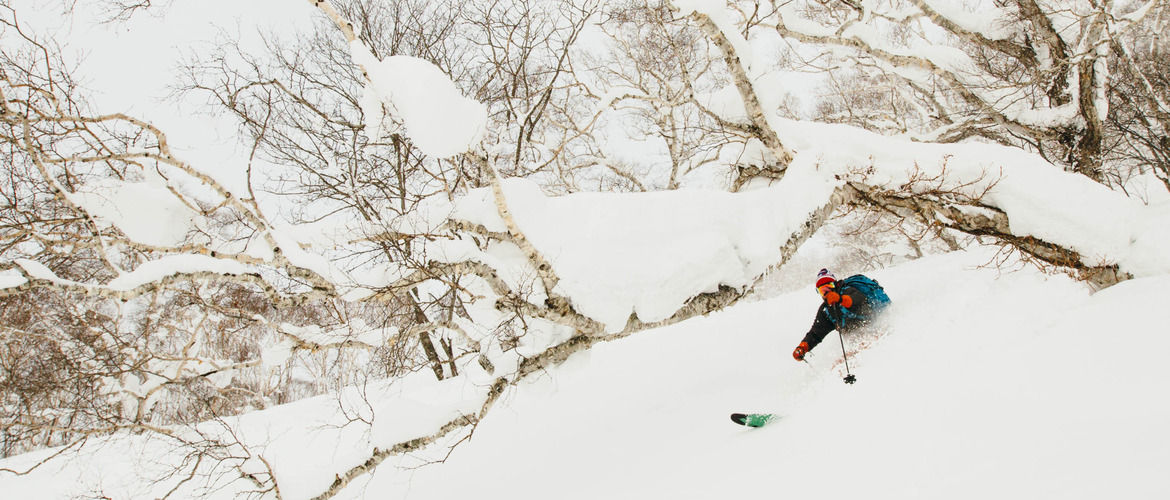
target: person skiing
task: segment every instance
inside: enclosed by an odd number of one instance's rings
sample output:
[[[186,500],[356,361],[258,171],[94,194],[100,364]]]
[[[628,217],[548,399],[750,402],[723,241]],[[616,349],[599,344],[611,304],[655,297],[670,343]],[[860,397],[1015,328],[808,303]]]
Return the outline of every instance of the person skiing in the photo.
[[[794,360],[803,361],[805,355],[818,345],[827,335],[835,329],[842,333],[847,333],[872,321],[891,302],[882,287],[875,280],[859,274],[838,281],[829,269],[821,269],[817,275],[815,286],[823,301],[818,310],[811,328],[793,352]]]

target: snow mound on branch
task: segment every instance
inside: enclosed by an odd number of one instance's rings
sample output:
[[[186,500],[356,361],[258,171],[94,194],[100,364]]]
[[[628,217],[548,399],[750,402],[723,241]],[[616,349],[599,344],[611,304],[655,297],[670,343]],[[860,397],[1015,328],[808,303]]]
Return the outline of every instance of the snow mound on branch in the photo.
[[[621,331],[633,313],[646,322],[662,320],[674,314],[688,299],[702,293],[716,291],[721,285],[739,288],[748,285],[778,259],[778,249],[833,192],[834,181],[794,173],[805,180],[747,193],[693,190],[630,194],[614,193],[584,193],[555,197],[544,196],[536,184],[522,179],[505,179],[503,186],[509,208],[521,230],[550,263],[559,279],[555,292],[570,297],[578,311],[605,324],[608,331]],[[479,190],[460,200],[452,217],[480,224],[493,231],[507,231],[488,190]]]
[[[779,134],[798,154],[789,171],[811,164],[824,175],[857,178],[870,185],[898,189],[916,179],[911,189],[920,192],[925,189],[951,190],[975,197],[982,195],[984,203],[998,208],[1008,215],[1011,233],[1020,236],[1029,236],[1070,248],[1081,254],[1083,265],[1094,266],[1117,264],[1123,270],[1140,277],[1170,272],[1170,254],[1164,251],[1170,244],[1170,203],[1145,204],[1078,174],[1066,172],[1035,154],[1015,148],[983,143],[941,144],[919,143],[906,138],[885,136],[851,126],[776,119]]]
[[[4,271],[0,271],[0,289],[15,287],[23,285],[29,281],[22,276],[21,276],[14,270],[6,270]]]
[[[1077,174],[1067,173],[1038,156],[1018,149],[986,144],[924,144],[901,138],[884,136],[848,126],[779,120],[779,132],[797,153],[782,182],[743,193],[695,190],[642,193],[579,193],[556,197],[545,196],[533,182],[516,179],[503,180],[506,202],[519,228],[551,265],[559,280],[554,291],[571,299],[578,311],[605,324],[607,331],[621,331],[633,314],[648,323],[670,317],[692,297],[725,286],[744,288],[780,259],[779,248],[848,180],[897,191],[956,193],[1004,211],[1013,235],[1033,237],[1079,251],[1084,266],[1116,265],[1140,278],[1170,272],[1170,203],[1146,205]],[[491,231],[506,232],[489,189],[477,189],[459,200],[450,217],[482,225]],[[515,262],[524,258],[517,253],[502,257],[499,252],[470,255],[465,251],[449,253],[449,259],[476,258],[502,271],[509,283],[535,278],[535,271]],[[994,211],[970,205],[969,210]]]
[[[403,122],[406,134],[417,147],[429,156],[448,157],[463,153],[481,141],[486,130],[487,110],[483,104],[462,95],[451,79],[436,66],[425,60],[409,56],[392,56],[379,60],[359,41],[351,44],[352,59],[366,69],[369,80],[362,103],[368,129],[367,134],[375,141],[382,134],[383,106],[389,109],[392,115]]]
[[[122,275],[110,281],[108,287],[114,290],[125,291],[162,280],[169,276],[180,274],[189,274],[206,273],[228,275],[240,275],[257,272],[250,266],[233,260],[223,259],[202,255],[169,255],[155,260],[144,262],[133,271]]]

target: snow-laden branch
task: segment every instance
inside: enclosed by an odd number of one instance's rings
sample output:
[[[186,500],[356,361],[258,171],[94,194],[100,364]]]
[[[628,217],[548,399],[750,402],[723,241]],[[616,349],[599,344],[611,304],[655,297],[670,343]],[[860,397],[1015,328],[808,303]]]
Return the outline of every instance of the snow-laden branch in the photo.
[[[303,280],[316,290],[331,294],[336,293],[335,284],[349,281],[343,273],[301,251],[296,241],[286,236],[261,214],[255,200],[240,199],[222,184],[172,153],[167,134],[147,121],[121,113],[92,116],[76,114],[72,106],[64,104],[53,92],[61,89],[40,89],[32,95],[45,96],[42,101],[12,99],[6,103],[8,107],[22,105],[26,112],[6,112],[3,119],[21,134],[18,139],[24,158],[30,161],[51,193],[65,206],[83,217],[91,233],[91,241],[100,247],[99,254],[119,277],[117,282],[103,284],[61,284],[109,296],[111,292],[126,297],[149,291],[149,277],[174,280],[176,276],[244,275],[239,265],[227,265],[224,260],[231,259],[246,267],[261,262],[284,269],[291,276]],[[248,254],[223,250],[231,245],[216,240],[200,245],[185,243],[174,245],[165,238],[160,240],[148,233],[158,228],[138,230],[135,220],[141,214],[129,213],[131,205],[147,201],[139,199],[123,207],[101,199],[106,196],[130,197],[155,192],[168,193],[177,204],[186,207],[185,219],[207,218],[221,210],[227,210],[244,226],[255,232],[263,247]],[[144,173],[169,167],[182,174],[174,179],[163,179],[165,190],[118,190],[131,185],[127,183],[101,184],[93,186],[64,184],[60,179],[71,177],[80,166],[118,164],[135,168]],[[164,255],[141,272],[126,270],[114,262],[115,246],[155,251]],[[45,144],[41,135],[55,128],[61,136],[89,145],[92,150],[82,154],[63,155]],[[143,149],[114,145],[119,139],[107,130],[129,129],[136,135],[153,139],[153,146]],[[215,206],[201,209],[182,192],[192,186],[182,185],[181,181],[193,181],[198,188],[212,192]],[[110,225],[125,229],[121,235],[101,231]],[[189,258],[192,252],[216,256],[212,259]],[[103,187],[104,195],[88,192]],[[190,228],[178,226],[179,235]],[[87,241],[75,241],[83,246]],[[174,232],[174,227],[163,230]]]
[[[375,141],[381,138],[383,121],[387,113],[403,123],[405,133],[419,149],[428,155],[443,158],[465,153],[478,144],[483,139],[487,118],[487,109],[477,101],[463,96],[449,77],[431,62],[415,57],[398,55],[381,58],[360,38],[352,23],[345,19],[328,0],[308,0],[327,15],[349,42],[353,62],[360,67],[366,80],[365,94],[362,101],[368,135]]]
[[[792,154],[776,134],[773,126],[768,123],[771,112],[763,108],[750,73],[751,57],[747,43],[726,17],[726,13],[722,5],[707,5],[703,2],[687,2],[675,1],[674,3],[684,15],[689,14],[699,26],[702,31],[721,51],[744,106],[750,125],[743,130],[757,138],[765,145],[774,158],[778,169],[782,173],[792,159]]]
[[[1000,109],[992,104],[1002,100],[1015,101],[1007,96],[986,97],[975,91],[986,82],[969,81],[966,75],[974,65],[962,64],[966,69],[959,71],[952,69],[955,52],[949,51],[941,60],[925,49],[915,53],[906,53],[885,48],[883,44],[863,35],[863,30],[855,28],[844,33],[826,33],[821,30],[799,29],[793,26],[807,26],[806,22],[792,22],[797,14],[780,11],[774,28],[781,36],[809,44],[849,47],[867,55],[884,64],[886,69],[912,82],[929,83],[925,78],[932,75],[941,79],[968,104],[988,116],[1001,126],[1023,132],[1027,135],[1054,138],[1054,134],[1039,126],[1046,123],[1065,122],[1075,117],[1075,109],[1068,106],[1055,110],[1043,118],[1033,112],[1011,112],[1012,108]]]
[[[1003,143],[1026,143],[1056,162],[1101,182],[1110,76],[1108,62],[1113,55],[1108,32],[1132,25],[1128,16],[1115,16],[1113,2],[1074,2],[1066,8],[1025,0],[999,5],[988,5],[972,19],[961,9],[926,0],[909,0],[888,5],[865,3],[855,6],[856,13],[826,5],[812,10],[834,12],[806,15],[800,3],[785,3],[763,17],[758,26],[768,26],[785,39],[807,45],[847,49],[838,54],[888,75],[893,75],[925,91],[940,83],[947,93],[940,102],[930,91],[912,99],[935,102],[938,112],[920,116],[926,121],[943,121],[942,129],[918,136],[925,140],[981,135]],[[1131,14],[1140,20],[1152,7],[1144,4]],[[911,31],[904,29],[912,21],[919,21]]]
[[[964,12],[944,14],[929,2],[925,0],[912,0],[913,4],[934,23],[963,40],[978,46],[986,46],[1018,60],[1022,64],[1037,64],[1035,53],[1010,41],[1019,34],[1014,32],[1005,33],[995,28],[993,24],[1005,24],[1003,18],[1007,16],[997,6],[987,5],[982,8],[993,10],[994,15],[985,14],[981,17],[989,20],[979,26],[969,26],[970,14]]]
[[[1159,208],[1146,206],[1080,176],[1059,170],[1037,155],[1014,148],[983,144],[936,145],[878,135],[848,126],[777,120],[778,134],[789,138],[799,152],[784,179],[744,193],[697,191],[639,194],[598,193],[548,197],[529,181],[511,179],[501,182],[515,225],[561,278],[551,292],[570,301],[575,312],[604,324],[606,333],[626,332],[631,325],[650,324],[674,317],[690,300],[723,287],[744,291],[771,265],[784,261],[801,234],[819,229],[820,223],[809,223],[849,199],[848,193],[865,193],[874,203],[895,205],[891,196],[878,200],[875,194],[907,192],[935,208],[922,208],[936,220],[961,221],[957,211],[981,209],[996,215],[986,220],[946,225],[973,234],[996,236],[1055,265],[1089,269],[1118,266],[1123,274],[1146,275],[1170,268],[1170,260],[1158,253],[1164,221]],[[492,193],[480,189],[457,201],[451,215],[481,236],[511,233],[493,205]],[[502,282],[511,286],[522,280],[499,266]],[[921,177],[938,179],[926,189]],[[950,192],[964,194],[964,198],[937,195]],[[480,262],[494,262],[485,253]]]

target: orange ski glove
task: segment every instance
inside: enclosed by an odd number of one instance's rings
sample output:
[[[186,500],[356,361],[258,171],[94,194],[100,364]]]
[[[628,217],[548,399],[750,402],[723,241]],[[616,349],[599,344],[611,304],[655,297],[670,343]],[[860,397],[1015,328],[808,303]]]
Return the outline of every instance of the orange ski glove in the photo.
[[[809,344],[802,341],[796,348],[793,352],[793,356],[795,360],[799,361],[803,361],[805,355],[810,349]]]
[[[834,291],[830,291],[825,294],[825,300],[828,305],[833,305],[840,303],[843,307],[848,308],[852,307],[853,301],[849,295],[841,295]]]

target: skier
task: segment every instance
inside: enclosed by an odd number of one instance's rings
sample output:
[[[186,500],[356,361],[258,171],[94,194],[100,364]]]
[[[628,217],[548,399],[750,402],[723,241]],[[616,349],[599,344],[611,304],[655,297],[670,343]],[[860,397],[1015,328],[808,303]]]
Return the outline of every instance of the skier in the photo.
[[[831,332],[835,329],[843,333],[847,333],[870,322],[889,304],[890,300],[880,285],[875,281],[863,275],[855,275],[840,281],[827,269],[821,269],[817,275],[816,288],[823,300],[818,310],[813,325],[802,341],[793,352],[794,360],[803,361],[805,355],[815,347]]]

